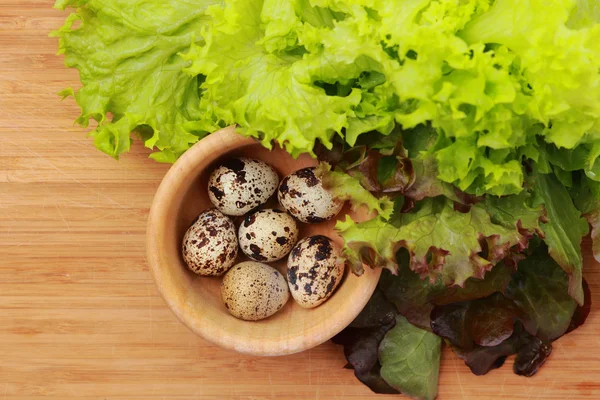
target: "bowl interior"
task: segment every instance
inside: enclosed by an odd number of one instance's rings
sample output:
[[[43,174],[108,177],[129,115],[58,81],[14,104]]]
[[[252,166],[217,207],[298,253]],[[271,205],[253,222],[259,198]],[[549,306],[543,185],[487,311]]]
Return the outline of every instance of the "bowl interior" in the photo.
[[[306,154],[294,160],[285,150],[277,148],[269,150],[253,140],[241,137],[229,129],[212,134],[188,151],[170,170],[157,193],[149,221],[148,240],[149,263],[162,295],[182,322],[203,337],[224,347],[241,352],[264,355],[287,354],[304,350],[328,340],[351,322],[366,304],[376,286],[380,271],[367,268],[364,275],[358,277],[346,270],[344,279],[332,297],[317,308],[305,309],[296,304],[291,297],[282,310],[265,320],[249,322],[236,319],[228,313],[220,298],[220,285],[222,277],[199,277],[187,269],[181,255],[180,247],[185,232],[200,212],[212,207],[207,193],[208,177],[217,164],[227,158],[241,156],[263,160],[274,167],[281,178],[301,168],[316,165],[316,161]],[[316,234],[322,234],[328,236],[341,245],[341,239],[333,230],[336,220],[311,225],[300,224],[300,238]],[[271,265],[286,275],[285,259]],[[362,218],[346,207],[337,218],[343,218],[348,213],[355,218]],[[279,208],[275,195],[265,207]],[[247,259],[240,250],[239,262]],[[242,217],[234,219],[237,228]]]

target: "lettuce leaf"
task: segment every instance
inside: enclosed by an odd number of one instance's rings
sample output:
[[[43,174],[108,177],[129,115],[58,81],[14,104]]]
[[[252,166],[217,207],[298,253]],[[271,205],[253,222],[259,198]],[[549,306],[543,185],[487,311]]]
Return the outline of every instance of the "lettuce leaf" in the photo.
[[[173,162],[194,143],[219,126],[209,121],[201,121],[199,86],[203,78],[182,72],[187,62],[177,54],[186,50],[193,44],[202,42],[201,31],[208,21],[205,10],[220,0],[182,1],[160,1],[146,0],[133,2],[121,0],[63,0],[56,3],[56,8],[79,7],[69,17],[63,27],[52,33],[59,39],[59,54],[65,54],[65,65],[78,69],[83,86],[80,90],[66,89],[62,96],[74,96],[82,110],[77,122],[87,128],[90,118],[98,121],[98,127],[90,133],[97,148],[115,158],[129,150],[131,142],[130,133],[141,127],[146,147],[159,149],[151,157],[160,162]]]
[[[580,177],[579,181],[571,194],[577,208],[587,220],[591,226],[591,238],[593,243],[592,247],[595,259],[600,263],[600,183],[584,177]]]
[[[457,285],[462,286],[469,277],[483,279],[486,273],[509,253],[513,247],[524,249],[532,236],[540,231],[539,222],[543,216],[542,207],[529,207],[525,198],[518,196],[499,199],[473,205],[466,213],[456,212],[452,202],[442,197],[423,200],[409,213],[396,213],[389,222],[381,218],[377,218],[358,224],[348,217],[336,225],[336,229],[345,241],[345,255],[356,271],[360,272],[363,262],[369,265],[387,268],[393,273],[397,273],[396,252],[402,247],[410,252],[410,268],[423,278],[428,277],[432,283],[439,278],[446,286]]]
[[[387,333],[379,346],[379,358],[381,365],[381,377],[394,388],[411,397],[417,399],[432,400],[437,397],[437,387],[441,354],[441,339],[432,333],[418,328],[412,325],[403,316],[398,316],[394,327]]]
[[[596,141],[600,132],[597,122],[600,109],[600,82],[598,78],[598,66],[600,62],[600,28],[595,25],[573,30],[566,26],[569,17],[577,7],[586,8],[585,2],[578,3],[573,0],[497,0],[488,12],[472,20],[460,34],[468,43],[494,43],[506,46],[519,55],[522,75],[526,80],[531,92],[526,106],[528,114],[545,125],[542,135],[547,142],[555,144],[560,147],[572,148],[581,143],[587,143]]]
[[[394,202],[385,196],[378,198],[363,187],[358,179],[338,169],[332,171],[330,166],[325,163],[321,163],[318,172],[322,179],[324,187],[332,193],[337,199],[350,202],[354,211],[358,210],[360,207],[365,206],[369,212],[376,212],[382,219],[387,220],[391,217],[394,209]]]
[[[589,233],[589,227],[587,221],[581,216],[581,212],[575,207],[567,190],[553,174],[536,174],[535,179],[534,195],[538,204],[543,204],[547,212],[548,222],[542,225],[545,241],[548,246],[550,254],[555,261],[560,265],[569,276],[569,294],[581,305],[584,300],[582,281],[583,258],[581,252],[581,245],[583,237]]]
[[[507,289],[506,296],[513,300],[519,310],[519,316],[528,332],[546,342],[554,340],[563,335],[568,329],[577,306],[576,302],[569,294],[569,277],[558,264],[548,257],[548,249],[542,245],[537,248],[534,253],[521,262],[517,271]]]
[[[485,279],[468,278],[463,288],[455,286],[448,287],[439,281],[432,283],[427,279],[423,280],[409,268],[409,253],[401,250],[398,254],[398,275],[391,274],[389,270],[383,270],[379,285],[388,300],[395,305],[398,311],[412,324],[422,329],[431,330],[430,314],[435,306],[468,301],[489,296],[496,292],[504,293],[511,279],[513,270],[502,263],[499,264],[486,274]]]
[[[206,113],[225,124],[238,123],[243,134],[260,138],[262,143],[270,148],[273,140],[278,141],[294,156],[307,152],[312,154],[316,139],[330,149],[332,136],[348,126],[348,112],[361,101],[360,90],[353,90],[346,96],[329,96],[324,89],[315,84],[316,80],[330,79],[329,73],[335,70],[338,74],[355,75],[362,66],[336,52],[325,53],[322,49],[310,54],[300,47],[281,52],[271,52],[262,44],[266,41],[273,43],[275,37],[266,37],[264,29],[271,34],[298,25],[295,35],[304,33],[299,20],[303,15],[302,0],[283,5],[267,1],[231,0],[224,9],[214,8],[209,11],[212,21],[205,33],[206,45],[193,47],[183,57],[191,64],[184,71],[194,75],[202,74],[208,77],[202,85],[203,94],[200,105]],[[341,40],[340,34],[332,24],[331,30],[320,32],[320,37],[328,46],[337,46]],[[331,24],[332,16],[328,18],[316,18],[314,22],[318,24]],[[284,9],[280,14],[271,8]],[[263,19],[266,26],[263,30]]]
[[[314,153],[315,145],[331,148],[338,137],[351,146],[373,134],[392,137],[397,128],[407,131],[428,125],[435,135],[435,145],[421,166],[429,169],[435,159],[437,178],[471,194],[511,195],[523,191],[523,154],[533,156],[539,139],[563,149],[592,148],[600,138],[600,39],[596,7],[583,0],[528,0],[524,3],[513,0],[421,0],[399,5],[382,0],[296,0],[281,2],[270,0],[205,0],[199,3],[149,0],[131,3],[120,0],[58,0],[57,8],[78,7],[57,34],[68,65],[79,69],[84,87],[72,92],[83,111],[77,122],[86,125],[91,117],[100,123],[92,134],[99,149],[116,157],[130,148],[129,131],[140,128],[146,145],[160,150],[153,157],[160,161],[173,161],[194,142],[218,127],[237,123],[240,133],[258,138],[267,148],[276,140],[292,154]],[[399,175],[386,184],[407,189],[412,182]],[[583,168],[592,175],[597,173],[594,161]],[[595,161],[600,152],[589,153]],[[84,22],[75,30],[75,20]]]

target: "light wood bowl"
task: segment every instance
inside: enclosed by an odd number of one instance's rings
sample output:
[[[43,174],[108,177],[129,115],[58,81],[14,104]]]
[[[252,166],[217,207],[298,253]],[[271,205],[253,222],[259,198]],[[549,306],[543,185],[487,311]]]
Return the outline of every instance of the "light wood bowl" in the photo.
[[[329,300],[315,309],[305,309],[296,304],[291,297],[285,307],[274,315],[264,320],[255,322],[242,321],[230,315],[221,301],[220,292],[221,277],[200,277],[188,270],[181,256],[181,242],[185,232],[200,212],[212,207],[207,192],[207,183],[209,175],[218,162],[230,157],[243,156],[266,161],[277,170],[281,178],[301,168],[316,165],[316,161],[306,154],[295,160],[283,150],[278,148],[268,150],[254,140],[235,133],[231,126],[214,133],[203,139],[186,152],[173,166],[165,176],[155,196],[149,216],[147,235],[147,260],[155,281],[163,298],[178,318],[194,332],[207,340],[225,348],[254,355],[283,355],[303,351],[327,341],[350,323],[365,306],[377,285],[381,270],[365,267],[365,273],[358,277],[346,270],[343,281]],[[310,226],[301,223],[300,237],[316,234],[325,234],[340,244],[342,240],[333,230],[336,220]],[[353,213],[346,207],[340,214],[339,218],[348,213],[357,220],[365,219],[365,215]],[[272,264],[285,275],[285,260]]]

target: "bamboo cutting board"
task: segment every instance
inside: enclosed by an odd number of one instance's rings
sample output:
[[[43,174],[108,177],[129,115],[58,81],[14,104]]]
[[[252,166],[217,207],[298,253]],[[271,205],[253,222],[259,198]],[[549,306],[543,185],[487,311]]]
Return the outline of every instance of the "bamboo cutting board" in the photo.
[[[145,222],[154,192],[168,167],[147,159],[148,151],[137,143],[130,154],[116,162],[94,149],[84,130],[72,126],[78,111],[71,99],[61,103],[55,93],[68,86],[78,86],[77,72],[65,69],[56,54],[56,40],[46,37],[49,31],[61,25],[65,15],[52,9],[52,0],[0,0],[0,400],[75,399],[136,400],[157,399],[382,399],[401,399],[397,396],[374,396],[354,378],[352,372],[343,368],[345,362],[341,348],[330,343],[300,354],[278,358],[255,358],[224,351],[198,338],[177,321],[159,297],[146,266],[144,248]],[[440,399],[600,399],[600,268],[586,251],[586,274],[596,302],[586,326],[556,342],[551,359],[536,377],[529,379],[513,375],[510,360],[505,367],[482,377],[475,377],[451,352],[444,352],[440,380]]]

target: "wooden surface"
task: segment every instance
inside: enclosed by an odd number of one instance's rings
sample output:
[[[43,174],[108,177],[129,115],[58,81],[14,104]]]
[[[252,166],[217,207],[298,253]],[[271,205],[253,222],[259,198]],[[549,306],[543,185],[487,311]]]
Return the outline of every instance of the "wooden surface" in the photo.
[[[306,352],[281,358],[257,358],[228,352],[207,344],[178,322],[159,297],[146,265],[144,246],[145,224],[153,194],[168,167],[147,160],[147,151],[138,145],[118,163],[96,151],[82,129],[72,127],[78,111],[71,99],[60,104],[56,91],[77,84],[77,73],[63,68],[61,58],[55,57],[56,41],[47,37],[49,31],[59,26],[65,15],[50,8],[53,1],[0,0],[0,400],[61,399],[135,400],[158,399],[368,399],[371,393],[354,379],[351,371],[342,369],[345,362],[340,348],[330,343]],[[549,362],[534,379],[515,377],[509,365],[480,378],[471,375],[461,361],[445,351],[441,371],[440,399],[600,399],[600,278],[598,265],[586,254],[586,275],[593,289],[595,305],[587,325],[557,342]],[[398,396],[372,396],[382,400]]]

